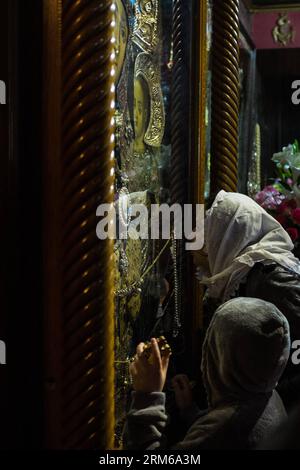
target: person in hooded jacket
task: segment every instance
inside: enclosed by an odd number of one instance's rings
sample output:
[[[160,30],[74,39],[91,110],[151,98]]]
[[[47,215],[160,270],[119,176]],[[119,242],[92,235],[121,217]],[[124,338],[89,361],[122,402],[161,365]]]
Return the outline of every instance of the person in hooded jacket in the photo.
[[[204,307],[205,323],[207,327],[217,307],[231,298],[240,296],[258,298],[273,303],[285,316],[289,323],[292,343],[300,340],[300,262],[292,253],[294,246],[289,235],[278,222],[252,199],[242,194],[220,191],[216,197],[211,207],[207,212],[204,224],[205,237],[205,248],[200,252],[195,252],[194,257],[198,266],[198,278],[206,287],[205,302]],[[300,367],[290,361],[284,377],[278,389],[287,408],[291,409],[300,397]]]
[[[209,326],[203,346],[201,366],[209,407],[205,415],[196,408],[187,390],[183,391],[175,377],[174,386],[179,405],[183,403],[184,398],[194,415],[185,437],[172,448],[179,450],[222,449],[253,449],[270,436],[286,418],[285,408],[275,388],[286,366],[289,357],[290,347],[289,325],[285,317],[274,305],[259,299],[237,298],[227,302],[217,309]],[[128,413],[124,436],[125,448],[131,450],[151,450],[169,448],[165,436],[165,432],[168,419],[165,408],[165,396],[163,392],[169,361],[169,356],[162,357],[156,340],[152,339],[152,359],[150,363],[143,355],[143,344],[138,345],[136,357],[130,368],[134,387],[131,407]]]

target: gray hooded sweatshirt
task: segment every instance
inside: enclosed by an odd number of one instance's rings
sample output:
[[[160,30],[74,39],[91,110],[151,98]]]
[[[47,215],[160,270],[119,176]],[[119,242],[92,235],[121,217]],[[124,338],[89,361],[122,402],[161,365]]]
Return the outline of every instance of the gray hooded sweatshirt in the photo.
[[[201,367],[209,405],[209,410],[205,416],[195,414],[195,420],[183,440],[176,445],[173,449],[184,450],[219,449],[255,449],[262,440],[267,439],[286,418],[286,413],[281,400],[275,389],[278,381],[283,372],[288,360],[290,349],[289,327],[286,319],[274,305],[258,299],[237,298],[227,302],[217,310],[208,329],[203,346],[203,354]],[[124,440],[126,449],[145,450],[153,450],[167,447],[164,434],[168,418],[165,409],[165,393],[142,394],[134,392],[131,408],[127,417]]]

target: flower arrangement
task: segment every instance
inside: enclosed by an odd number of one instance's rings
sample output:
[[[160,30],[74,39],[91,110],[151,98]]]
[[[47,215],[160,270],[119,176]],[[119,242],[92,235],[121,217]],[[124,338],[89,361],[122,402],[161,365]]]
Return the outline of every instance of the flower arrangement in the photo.
[[[281,152],[274,154],[272,159],[276,165],[278,175],[273,184],[267,186],[255,196],[255,200],[259,204],[275,217],[281,224],[289,234],[295,245],[297,252],[300,247],[300,150],[299,143],[296,139],[295,142],[283,148]]]

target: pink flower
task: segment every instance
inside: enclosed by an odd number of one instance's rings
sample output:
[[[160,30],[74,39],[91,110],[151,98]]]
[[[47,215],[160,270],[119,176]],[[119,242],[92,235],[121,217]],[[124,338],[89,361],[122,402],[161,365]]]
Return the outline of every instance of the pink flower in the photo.
[[[262,207],[267,210],[275,210],[281,205],[285,198],[285,196],[280,193],[272,186],[267,186],[260,192],[255,196],[255,201]]]
[[[292,211],[292,218],[294,222],[294,223],[300,225],[300,208],[297,208]]]
[[[299,235],[298,229],[296,228],[289,228],[286,230],[287,232],[290,236],[293,242],[294,242],[298,239]]]

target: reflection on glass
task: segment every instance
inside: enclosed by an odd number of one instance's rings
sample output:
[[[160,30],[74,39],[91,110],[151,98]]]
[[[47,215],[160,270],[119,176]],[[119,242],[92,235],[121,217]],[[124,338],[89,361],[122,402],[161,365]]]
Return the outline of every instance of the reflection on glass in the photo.
[[[115,204],[118,216],[129,231],[135,227],[136,220],[132,215],[131,208],[133,204],[142,204],[150,209],[150,205],[156,203],[169,202],[170,168],[171,147],[170,142],[170,116],[169,112],[172,59],[171,29],[172,7],[172,0],[133,1],[127,0],[116,0],[116,134],[115,165],[116,169]],[[147,340],[154,336],[171,334],[172,320],[168,327],[164,322],[166,315],[172,315],[174,291],[173,273],[170,264],[170,243],[158,240],[134,240],[129,237],[127,240],[118,239],[115,244],[116,286],[115,290],[116,320],[116,446],[122,446],[122,432],[130,383],[128,372],[128,362],[133,353],[138,342]]]
[[[206,159],[205,186],[204,190],[205,192],[204,196],[206,201],[210,197],[211,175],[211,57],[212,27],[212,10],[211,1],[209,0],[207,2],[207,18],[206,25],[207,23],[206,36],[206,47],[207,61],[206,59],[207,67],[207,75],[206,79],[207,83],[206,90],[206,101],[205,116],[206,138],[206,153],[205,151]]]

